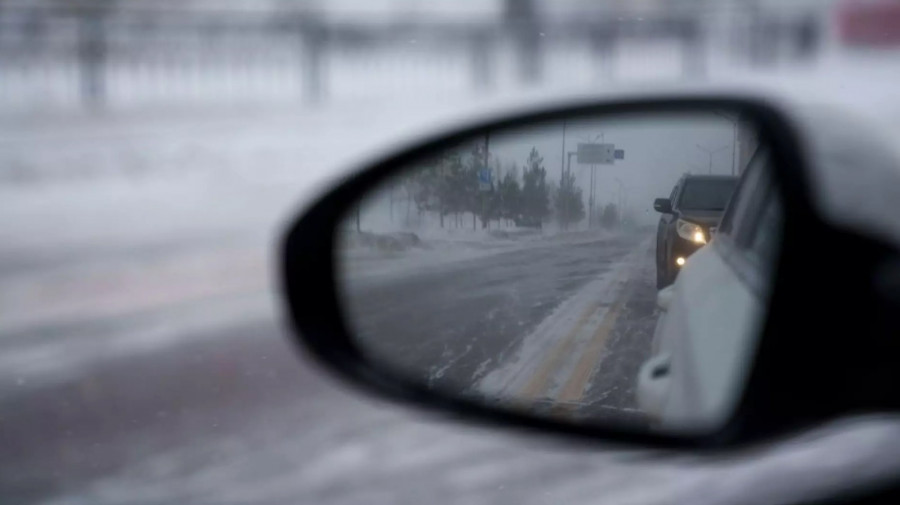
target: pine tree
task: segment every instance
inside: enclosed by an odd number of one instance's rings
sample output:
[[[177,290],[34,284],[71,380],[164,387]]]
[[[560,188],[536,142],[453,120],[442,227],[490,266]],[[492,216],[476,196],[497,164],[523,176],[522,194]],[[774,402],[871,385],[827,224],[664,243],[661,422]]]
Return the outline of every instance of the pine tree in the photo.
[[[460,194],[464,189],[464,178],[462,160],[460,154],[454,150],[448,150],[437,157],[427,162],[421,167],[412,171],[405,184],[412,195],[419,215],[426,212],[437,212],[440,219],[440,226],[444,228],[444,217],[449,214],[460,211],[462,198]]]
[[[557,218],[563,229],[568,229],[569,225],[581,221],[585,216],[585,210],[583,201],[582,189],[575,184],[575,176],[570,172],[565,172],[562,177],[555,199],[555,207]]]
[[[546,171],[543,165],[543,159],[535,147],[533,147],[526,161],[523,176],[520,215],[524,223],[529,226],[539,226],[542,221],[549,213],[549,193],[546,182]]]
[[[499,210],[499,217],[508,220],[515,220],[519,213],[520,209],[521,191],[518,178],[517,167],[513,163],[498,184]]]
[[[454,214],[458,223],[459,214],[467,211],[470,206],[471,194],[477,189],[476,182],[471,178],[459,152],[454,151],[448,157],[442,168],[441,184],[439,186],[439,193],[445,214]]]

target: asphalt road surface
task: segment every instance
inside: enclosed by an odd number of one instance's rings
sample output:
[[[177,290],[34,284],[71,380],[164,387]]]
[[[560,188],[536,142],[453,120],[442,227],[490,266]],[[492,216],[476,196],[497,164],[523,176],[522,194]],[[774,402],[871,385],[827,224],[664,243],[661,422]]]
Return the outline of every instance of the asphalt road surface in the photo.
[[[471,395],[481,392],[499,401],[516,401],[520,407],[546,409],[566,415],[617,415],[634,412],[634,384],[640,364],[649,357],[650,343],[656,319],[652,270],[652,250],[646,232],[618,236],[577,234],[578,240],[557,239],[548,243],[426,269],[409,268],[389,277],[372,280],[346,275],[342,285],[348,313],[362,347],[406,375],[433,388]],[[581,301],[587,302],[567,319],[558,315]],[[496,379],[491,372],[506,369],[507,379]],[[480,387],[483,380],[504,383],[498,387]],[[541,324],[553,316],[560,320],[557,325]]]

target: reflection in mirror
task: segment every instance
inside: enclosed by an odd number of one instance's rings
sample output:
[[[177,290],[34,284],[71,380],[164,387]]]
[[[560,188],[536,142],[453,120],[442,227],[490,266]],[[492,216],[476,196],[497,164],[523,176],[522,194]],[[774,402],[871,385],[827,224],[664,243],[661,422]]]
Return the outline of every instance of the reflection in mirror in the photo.
[[[337,234],[338,287],[344,314],[361,350],[384,367],[443,394],[459,396],[498,408],[592,424],[617,423],[639,428],[685,432],[714,429],[727,419],[742,389],[762,319],[780,232],[780,201],[772,180],[772,160],[753,123],[734,110],[707,110],[690,113],[652,113],[573,118],[481,134],[400,169],[356,205]]]

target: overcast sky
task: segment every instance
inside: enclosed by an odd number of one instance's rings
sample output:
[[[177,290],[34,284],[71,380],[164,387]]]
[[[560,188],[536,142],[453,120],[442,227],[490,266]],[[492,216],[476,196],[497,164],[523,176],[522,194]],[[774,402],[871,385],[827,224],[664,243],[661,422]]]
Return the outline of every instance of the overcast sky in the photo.
[[[499,160],[502,176],[514,162],[520,184],[525,163],[532,148],[536,148],[542,157],[548,184],[558,185],[564,160],[563,152],[576,152],[579,143],[600,142],[614,144],[615,148],[625,150],[625,160],[615,160],[614,165],[596,165],[596,204],[598,208],[609,203],[618,203],[620,185],[626,194],[626,211],[641,224],[654,224],[660,217],[652,208],[653,199],[668,196],[680,176],[688,172],[699,174],[709,174],[710,156],[697,146],[719,151],[711,156],[712,174],[723,175],[732,174],[733,123],[724,117],[710,112],[685,114],[603,115],[602,119],[582,118],[566,121],[565,146],[563,146],[563,122],[546,123],[491,133],[489,143],[492,169]],[[369,196],[363,218],[364,229],[385,231],[397,227],[402,220],[392,218],[395,207],[391,195],[403,195],[394,192],[396,180],[386,184]],[[577,157],[573,155],[571,168],[582,191],[584,205],[588,206],[590,166],[577,163]],[[467,164],[471,159],[473,145],[483,143],[485,138],[479,137],[458,147]],[[408,172],[397,176],[404,180]],[[404,214],[405,204],[397,213]]]

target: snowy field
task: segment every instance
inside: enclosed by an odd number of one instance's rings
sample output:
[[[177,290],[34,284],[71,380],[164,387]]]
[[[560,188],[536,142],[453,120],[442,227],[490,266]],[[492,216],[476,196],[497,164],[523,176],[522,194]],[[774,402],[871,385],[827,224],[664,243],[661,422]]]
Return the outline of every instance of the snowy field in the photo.
[[[97,365],[231,338],[235,328],[263,326],[279,338],[280,309],[274,293],[274,248],[285,221],[318,190],[368,154],[468,111],[477,113],[500,95],[473,97],[470,92],[449,91],[438,97],[371,98],[342,91],[348,98],[305,110],[295,103],[225,111],[136,109],[96,116],[53,112],[0,119],[0,166],[9,167],[0,186],[0,213],[6,217],[0,231],[0,399],[12,398],[25,388],[77,380]],[[328,503],[503,503],[516,504],[763,503],[792,493],[811,494],[839,485],[840,477],[877,478],[900,465],[900,456],[882,451],[900,435],[897,422],[869,421],[844,430],[828,429],[754,453],[756,457],[643,459],[632,454],[604,453],[452,425],[392,410],[380,402],[363,402],[320,378],[308,362],[297,362],[300,399],[265,412],[263,421],[212,437],[213,427],[197,428],[207,434],[165,451],[129,438],[117,442],[145,451],[128,464],[81,481],[74,478],[50,503]],[[832,55],[799,76],[780,73],[774,82],[854,106],[896,127],[900,104],[894,85],[900,73],[895,55]],[[666,64],[629,67],[635,58],[619,58],[615,72],[621,83],[675,77],[667,47],[651,49]],[[711,76],[746,85],[761,79],[715,63]],[[579,86],[554,85],[553,91],[584,91],[591,79],[581,78]],[[293,357],[281,340],[270,347],[282,353],[285,368]],[[540,247],[531,240],[521,240],[503,247]],[[459,246],[460,255],[482,254],[475,248]],[[69,471],[62,466],[46,469],[47,475]],[[637,47],[622,54],[644,54]]]

